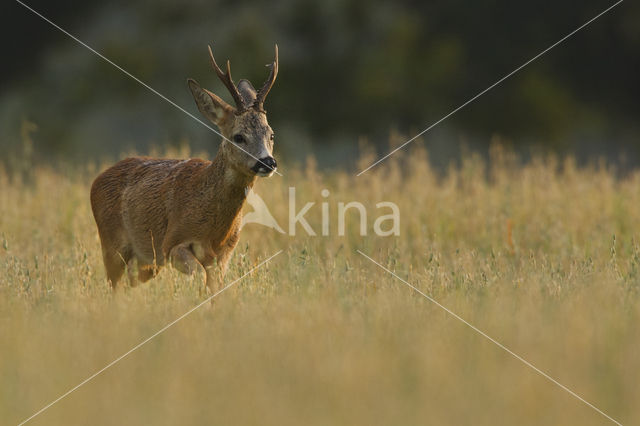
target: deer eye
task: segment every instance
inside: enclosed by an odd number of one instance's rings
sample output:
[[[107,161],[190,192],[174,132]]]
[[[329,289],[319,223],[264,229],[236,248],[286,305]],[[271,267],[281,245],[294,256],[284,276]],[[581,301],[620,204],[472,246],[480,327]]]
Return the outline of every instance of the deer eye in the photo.
[[[270,136],[270,140],[274,140],[275,135],[272,133]]]
[[[234,142],[239,143],[243,143],[245,142],[245,138],[240,134],[236,134],[233,138]]]

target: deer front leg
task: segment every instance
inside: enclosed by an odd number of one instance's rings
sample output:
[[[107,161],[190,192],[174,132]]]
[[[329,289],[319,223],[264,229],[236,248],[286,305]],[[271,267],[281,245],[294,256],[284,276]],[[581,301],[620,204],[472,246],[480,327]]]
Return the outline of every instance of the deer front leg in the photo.
[[[169,255],[170,261],[174,268],[183,273],[190,275],[199,271],[206,273],[205,269],[195,256],[187,244],[183,244],[174,247],[170,250]]]
[[[223,279],[226,273],[231,256],[239,240],[239,230],[236,230],[225,242],[221,249],[216,256],[216,262],[211,266],[206,269],[206,283],[207,287],[211,292],[215,292],[215,286],[219,289],[223,289]]]
[[[219,268],[217,267],[217,263],[214,264],[206,268],[206,288],[210,294],[214,294],[217,288],[222,290],[222,285],[223,281],[222,280],[223,276],[220,272]]]

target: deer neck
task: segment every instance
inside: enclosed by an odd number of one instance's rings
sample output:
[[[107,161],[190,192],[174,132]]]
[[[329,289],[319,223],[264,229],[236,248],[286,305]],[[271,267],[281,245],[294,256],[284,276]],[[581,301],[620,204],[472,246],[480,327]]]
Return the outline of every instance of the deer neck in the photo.
[[[238,215],[247,196],[248,191],[250,191],[256,180],[256,176],[250,176],[242,172],[233,166],[226,158],[222,149],[220,149],[217,155],[212,161],[207,174],[207,187],[213,202],[212,205],[220,209],[221,217],[230,217],[234,218]]]

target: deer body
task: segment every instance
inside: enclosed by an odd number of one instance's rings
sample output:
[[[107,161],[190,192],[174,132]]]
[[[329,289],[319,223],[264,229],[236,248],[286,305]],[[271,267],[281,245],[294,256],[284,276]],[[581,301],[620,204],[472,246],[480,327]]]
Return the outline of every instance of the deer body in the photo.
[[[138,157],[122,160],[96,177],[91,189],[91,202],[100,237],[107,277],[114,289],[127,267],[131,286],[138,284],[133,272],[133,263],[137,261],[138,273],[137,280],[144,282],[156,275],[158,268],[169,262],[181,272],[190,274],[200,270],[206,274],[206,285],[211,291],[216,280],[220,284],[233,250],[237,243],[241,220],[241,210],[248,192],[253,186],[258,176],[269,176],[275,171],[276,163],[271,155],[273,148],[273,133],[267,122],[262,103],[277,74],[277,47],[276,60],[272,65],[271,74],[264,87],[256,92],[248,81],[242,79],[237,88],[231,79],[228,62],[226,74],[221,72],[211,54],[212,65],[236,100],[236,108],[231,107],[214,94],[203,89],[193,80],[189,80],[189,85],[200,111],[218,126],[225,139],[213,161],[195,159],[181,160]]]

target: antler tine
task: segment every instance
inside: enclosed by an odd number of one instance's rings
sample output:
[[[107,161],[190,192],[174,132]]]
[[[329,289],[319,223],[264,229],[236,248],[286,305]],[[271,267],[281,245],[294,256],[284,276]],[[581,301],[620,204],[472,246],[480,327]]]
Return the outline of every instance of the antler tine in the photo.
[[[265,82],[263,86],[258,92],[256,99],[253,105],[256,110],[263,111],[263,106],[264,100],[271,89],[274,83],[278,73],[278,66],[279,62],[278,55],[278,47],[276,43],[275,48],[275,59],[273,63],[268,65],[271,68],[269,76]]]
[[[232,96],[236,104],[236,109],[238,113],[244,111],[246,107],[240,94],[236,86],[233,81],[231,75],[230,66],[230,62],[231,61],[227,60],[226,69],[226,73],[223,72],[217,64],[215,60],[214,56],[212,52],[211,46],[208,46],[209,53],[212,66],[220,79],[225,85]]]

